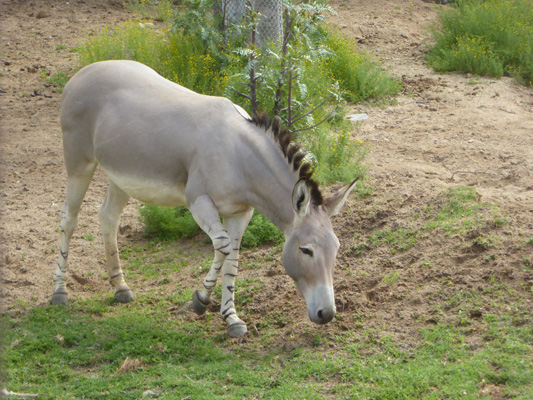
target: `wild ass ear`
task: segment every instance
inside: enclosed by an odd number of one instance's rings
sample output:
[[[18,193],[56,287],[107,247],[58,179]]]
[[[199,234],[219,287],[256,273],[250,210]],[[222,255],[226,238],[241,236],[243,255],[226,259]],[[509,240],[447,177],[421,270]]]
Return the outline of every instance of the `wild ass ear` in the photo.
[[[308,212],[310,200],[310,192],[306,180],[302,178],[296,184],[293,190],[292,195],[292,201],[293,207],[298,217],[302,218],[306,216]]]
[[[355,187],[357,182],[357,179],[351,183],[330,196],[325,200],[325,205],[327,209],[329,217],[336,215],[341,209],[344,205],[348,197],[351,192]]]

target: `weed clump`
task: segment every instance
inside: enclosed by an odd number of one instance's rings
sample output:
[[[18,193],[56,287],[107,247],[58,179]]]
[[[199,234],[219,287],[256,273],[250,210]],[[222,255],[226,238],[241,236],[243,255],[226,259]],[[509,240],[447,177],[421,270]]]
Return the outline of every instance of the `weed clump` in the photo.
[[[504,75],[512,76],[521,84],[533,86],[533,3],[528,0],[488,0],[484,1],[462,0],[457,0],[453,7],[441,9],[439,16],[439,26],[432,29],[435,42],[427,56],[429,64],[437,71],[456,71],[481,75],[486,75],[498,78]]]

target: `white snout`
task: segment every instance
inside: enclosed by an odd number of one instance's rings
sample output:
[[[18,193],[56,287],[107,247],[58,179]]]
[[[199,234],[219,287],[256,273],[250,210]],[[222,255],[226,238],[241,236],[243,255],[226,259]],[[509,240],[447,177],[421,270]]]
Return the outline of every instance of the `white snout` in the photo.
[[[309,317],[315,324],[325,324],[331,321],[336,316],[336,311],[333,287],[329,286],[322,285],[310,288],[302,293],[307,304]]]

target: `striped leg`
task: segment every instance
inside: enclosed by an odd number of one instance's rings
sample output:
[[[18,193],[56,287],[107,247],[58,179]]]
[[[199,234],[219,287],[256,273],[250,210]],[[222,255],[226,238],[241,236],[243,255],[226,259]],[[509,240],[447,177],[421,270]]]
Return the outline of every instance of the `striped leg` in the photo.
[[[96,164],[87,165],[86,173],[79,176],[69,177],[67,185],[66,201],[61,211],[59,255],[56,270],[54,274],[55,290],[51,298],[51,304],[56,305],[66,304],[68,301],[68,296],[66,286],[66,272],[68,261],[69,244],[78,220],[78,215],[82,202],[91,180]]]
[[[193,310],[199,315],[204,314],[210,302],[210,296],[216,286],[219,273],[226,257],[228,256],[231,242],[227,232],[220,221],[217,209],[212,201],[209,197],[204,195],[199,197],[191,204],[189,204],[189,209],[195,220],[202,230],[210,237],[215,251],[213,263],[206,277],[203,282],[203,289],[195,291],[193,295],[192,302]]]
[[[205,313],[210,302],[210,297],[216,286],[219,274],[223,264],[224,260],[224,256],[220,251],[215,251],[214,260],[207,275],[204,279],[203,284],[203,289],[194,292],[193,297],[193,309],[198,315],[202,315]]]
[[[206,195],[197,199],[189,208],[197,223],[211,238],[215,252],[213,263],[203,283],[204,288],[195,292],[192,299],[193,309],[196,313],[201,315],[205,312],[210,301],[210,296],[216,286],[219,274],[222,269],[223,279],[221,315],[228,325],[228,334],[232,337],[238,337],[244,335],[247,331],[245,323],[237,317],[234,304],[234,283],[238,267],[238,255],[241,238],[251,218],[253,210],[239,216],[225,218],[222,225],[215,207],[211,200]]]
[[[117,234],[120,216],[129,199],[128,195],[112,182],[111,182],[108,189],[104,203],[100,209],[99,216],[103,237],[105,255],[106,257],[106,266],[109,278],[111,284],[116,290],[114,297],[118,301],[122,303],[131,302],[134,298],[132,292],[125,282],[123,272],[120,266],[119,256],[117,242]]]
[[[227,230],[229,235],[232,240],[232,244],[230,253],[226,258],[222,267],[222,290],[221,315],[228,325],[228,335],[231,337],[239,337],[244,335],[247,331],[246,324],[237,316],[234,299],[235,281],[238,271],[239,252],[241,240],[245,230],[253,214],[253,209],[242,215],[224,219],[224,226]]]

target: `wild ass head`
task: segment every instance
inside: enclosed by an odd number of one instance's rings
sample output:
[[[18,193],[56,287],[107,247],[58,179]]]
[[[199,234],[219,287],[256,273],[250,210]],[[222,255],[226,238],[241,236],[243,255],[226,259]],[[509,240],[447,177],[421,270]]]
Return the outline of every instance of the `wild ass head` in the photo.
[[[339,212],[356,183],[356,180],[324,200],[318,191],[314,182],[307,179],[300,179],[295,186],[292,195],[292,202],[295,214],[292,230],[288,232],[283,250],[283,261],[287,274],[293,278],[299,291],[306,301],[310,319],[316,324],[324,324],[332,320],[336,313],[333,284],[333,274],[336,257],[339,246],[339,241],[333,231],[330,218]]]

